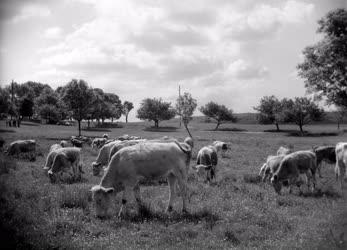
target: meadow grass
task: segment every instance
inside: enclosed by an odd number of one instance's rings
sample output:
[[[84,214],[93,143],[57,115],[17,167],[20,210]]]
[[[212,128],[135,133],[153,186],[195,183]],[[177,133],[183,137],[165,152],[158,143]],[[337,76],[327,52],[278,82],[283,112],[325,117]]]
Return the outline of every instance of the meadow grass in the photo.
[[[11,141],[18,139],[35,139],[39,146],[40,152],[33,163],[26,157],[12,158],[0,153],[0,218],[2,235],[12,247],[23,249],[165,249],[228,249],[232,248],[285,249],[301,248],[308,249],[346,249],[346,234],[342,234],[346,224],[346,197],[338,194],[332,165],[324,164],[322,168],[323,179],[318,179],[318,191],[312,194],[307,192],[300,196],[297,191],[290,195],[286,189],[280,197],[268,183],[262,183],[257,175],[260,167],[265,161],[268,155],[275,154],[279,146],[294,145],[294,150],[310,149],[315,145],[330,145],[347,139],[347,135],[335,130],[335,125],[315,125],[306,127],[310,134],[320,134],[325,136],[294,136],[286,132],[263,132],[273,127],[248,124],[223,124],[220,131],[213,131],[214,124],[193,122],[189,125],[195,141],[193,156],[194,160],[199,149],[215,140],[226,141],[230,146],[225,158],[220,156],[215,179],[211,184],[204,183],[190,168],[188,181],[190,201],[187,214],[181,214],[182,202],[180,196],[175,199],[173,212],[169,214],[165,213],[168,197],[168,188],[165,182],[151,182],[141,186],[141,192],[144,205],[138,208],[133,199],[129,205],[129,212],[125,218],[119,219],[117,213],[121,204],[121,194],[114,196],[112,217],[106,220],[97,219],[94,214],[90,190],[92,186],[99,183],[100,177],[93,176],[91,166],[98,153],[86,145],[82,150],[84,181],[71,184],[51,184],[42,169],[50,145],[77,134],[77,129],[73,127],[47,125],[31,126],[24,124],[13,132],[2,132],[0,136],[6,140],[5,148]],[[157,138],[167,135],[183,140],[187,135],[183,127],[179,128],[177,122],[171,121],[161,124],[164,129],[154,130],[149,123],[122,124],[116,128],[107,128],[109,136],[113,138],[126,134],[149,138]],[[83,130],[83,135],[100,138],[105,131],[99,129]],[[293,131],[295,127],[287,125],[280,128],[286,131]],[[191,165],[196,164],[193,159]]]

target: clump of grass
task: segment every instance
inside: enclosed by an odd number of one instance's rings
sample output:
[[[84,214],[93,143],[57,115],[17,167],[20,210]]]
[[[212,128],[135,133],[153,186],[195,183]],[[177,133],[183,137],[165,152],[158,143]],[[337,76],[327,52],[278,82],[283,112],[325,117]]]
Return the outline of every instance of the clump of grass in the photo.
[[[236,246],[240,244],[241,242],[233,231],[234,230],[228,229],[227,228],[224,232],[224,240],[227,241],[231,242],[234,246]]]
[[[278,206],[289,207],[298,206],[302,205],[302,202],[300,202],[296,200],[292,199],[288,197],[278,197],[277,200],[277,204]]]
[[[81,208],[84,210],[88,208],[89,202],[93,201],[92,200],[92,196],[91,193],[86,185],[70,185],[62,192],[59,198],[59,206],[62,208]]]
[[[260,183],[261,181],[261,176],[254,174],[244,174],[243,177],[244,182],[249,183]]]
[[[301,194],[305,197],[313,197],[318,198],[322,197],[337,198],[341,198],[341,194],[331,186],[327,187],[329,188],[323,189],[317,189],[313,192],[309,192]]]

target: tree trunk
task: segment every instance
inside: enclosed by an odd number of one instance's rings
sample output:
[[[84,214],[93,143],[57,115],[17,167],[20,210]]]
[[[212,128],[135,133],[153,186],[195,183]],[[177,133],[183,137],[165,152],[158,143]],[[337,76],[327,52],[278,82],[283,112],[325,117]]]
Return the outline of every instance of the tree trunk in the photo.
[[[78,120],[78,126],[79,136],[81,136],[81,120]]]
[[[184,125],[190,137],[193,138],[193,137],[190,132],[188,128],[188,124],[184,123]]]
[[[153,121],[155,122],[155,128],[158,128],[159,126],[159,121],[155,120],[157,121]]]
[[[340,122],[338,120],[337,125],[338,130],[340,130]]]
[[[128,123],[128,115],[126,115],[125,119],[126,117],[126,123]]]
[[[88,130],[90,127],[90,119],[88,119]]]
[[[218,121],[217,124],[214,130],[216,131],[220,125],[220,123]]]
[[[301,135],[304,135],[303,126],[302,124],[299,124]]]
[[[279,124],[277,123],[275,123],[277,131],[278,133],[280,131],[279,126]]]

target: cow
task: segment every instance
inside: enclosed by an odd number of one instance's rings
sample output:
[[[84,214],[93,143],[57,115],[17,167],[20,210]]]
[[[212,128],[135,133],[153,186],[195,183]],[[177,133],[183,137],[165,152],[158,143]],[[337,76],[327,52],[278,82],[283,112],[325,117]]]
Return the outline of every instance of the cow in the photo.
[[[290,194],[291,192],[292,185],[297,184],[299,179],[300,175],[304,175],[305,181],[309,187],[311,179],[313,184],[312,192],[315,188],[316,184],[315,171],[316,173],[316,155],[311,151],[298,151],[284,156],[277,170],[273,175],[271,179],[271,182],[276,192],[280,194],[283,182],[287,180],[290,186]]]
[[[342,194],[343,186],[343,180],[346,174],[347,158],[347,143],[342,142],[338,142],[335,149],[336,157],[336,163],[335,170],[336,180],[338,183]]]
[[[281,146],[280,147],[277,151],[277,155],[285,155],[289,154],[293,152],[293,146],[291,145],[292,146],[287,147],[289,148]]]
[[[313,147],[313,151],[316,155],[317,159],[317,167],[318,173],[320,178],[322,178],[321,171],[321,165],[322,161],[324,161],[330,164],[335,164],[336,162],[336,157],[335,146],[316,146],[318,147]]]
[[[117,140],[115,141],[114,141],[104,145],[99,151],[98,155],[95,162],[92,162],[92,168],[94,177],[95,176],[99,175],[100,172],[103,166],[105,166],[108,164],[110,152],[113,146],[117,144],[121,143],[121,141]]]
[[[211,180],[215,178],[216,164],[217,166],[218,161],[218,157],[216,148],[213,146],[209,145],[204,147],[199,150],[197,157],[197,165],[192,168],[200,175],[203,175],[203,173],[206,173],[206,180],[207,182],[211,182]]]
[[[83,146],[83,141],[76,138],[71,138],[70,140],[73,146],[75,147],[82,148]]]
[[[59,149],[66,147],[67,143],[66,141],[61,141],[59,144],[55,144],[51,145],[49,152],[47,156],[46,162],[44,167],[42,168],[46,171],[50,170],[52,166],[54,158],[56,155],[56,151]]]
[[[69,147],[65,148],[62,148],[54,150],[55,154],[54,159],[50,169],[49,168],[48,174],[51,181],[51,182],[55,182],[57,178],[57,175],[60,174],[68,172],[72,170],[72,176],[73,180],[80,180],[81,178],[81,174],[83,173],[82,169],[81,158],[81,149],[74,147]]]
[[[261,168],[259,174],[262,178],[262,181],[265,182],[268,180],[270,180],[273,175],[277,170],[280,165],[281,162],[284,157],[284,155],[275,155],[277,156],[270,155],[269,157],[268,155],[266,162]]]
[[[67,141],[66,140],[62,140],[60,143],[61,147],[68,147],[69,146]]]
[[[122,216],[126,209],[126,204],[130,193],[134,192],[137,204],[141,205],[139,181],[142,179],[157,179],[163,177],[167,177],[170,190],[169,200],[166,212],[172,211],[173,200],[176,181],[178,182],[182,194],[183,204],[183,212],[187,212],[187,175],[191,154],[191,146],[185,143],[171,142],[164,143],[158,142],[144,142],[131,146],[125,147],[120,150],[112,157],[99,185],[94,186],[91,190],[97,218],[98,217],[107,217],[109,213],[111,193],[117,193],[123,190],[122,205],[117,216]]]
[[[10,144],[8,148],[5,152],[6,153],[9,155],[15,155],[20,153],[35,152],[36,150],[36,141],[34,140],[16,140]]]
[[[105,145],[108,139],[106,138],[97,138],[93,139],[91,146],[93,148],[100,148]]]

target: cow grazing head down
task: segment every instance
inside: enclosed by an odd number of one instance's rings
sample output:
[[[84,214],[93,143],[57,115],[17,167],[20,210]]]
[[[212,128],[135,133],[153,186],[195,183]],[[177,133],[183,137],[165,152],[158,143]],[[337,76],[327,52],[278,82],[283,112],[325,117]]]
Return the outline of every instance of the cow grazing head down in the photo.
[[[282,188],[282,184],[278,179],[278,178],[277,174],[273,174],[275,175],[271,178],[271,182],[276,192],[276,193],[280,194]]]
[[[188,144],[192,149],[194,146],[194,142],[192,138],[191,137],[187,137],[186,139],[185,137],[184,143]]]
[[[93,162],[92,165],[93,176],[99,176],[101,172],[102,168],[102,164],[100,163]]]
[[[114,188],[106,188],[99,185],[95,185],[91,190],[95,209],[96,215],[97,217],[102,218],[108,217],[110,213],[111,203],[111,195],[114,191]]]

